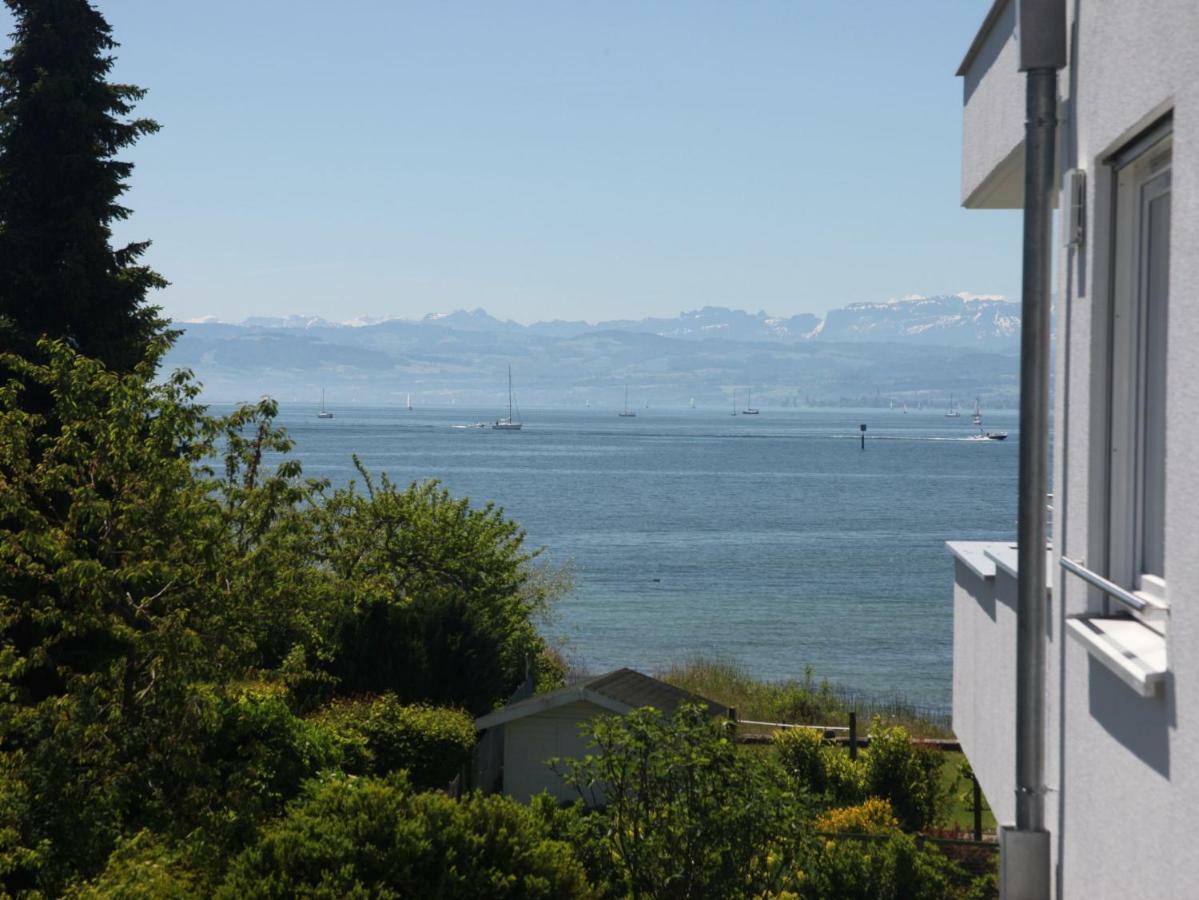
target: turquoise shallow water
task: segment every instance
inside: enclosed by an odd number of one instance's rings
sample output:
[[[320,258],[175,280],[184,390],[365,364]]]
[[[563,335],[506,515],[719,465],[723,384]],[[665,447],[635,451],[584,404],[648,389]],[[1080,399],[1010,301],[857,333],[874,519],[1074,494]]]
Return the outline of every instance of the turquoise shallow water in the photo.
[[[952,633],[952,564],[943,544],[948,539],[1000,540],[1014,538],[1017,444],[1015,413],[987,414],[987,427],[1011,432],[1006,443],[969,441],[970,418],[947,419],[937,411],[765,410],[757,417],[731,416],[728,410],[638,410],[637,418],[619,418],[614,410],[526,410],[520,433],[452,427],[495,418],[496,410],[335,407],[335,419],[317,420],[315,406],[283,405],[279,418],[294,437],[307,474],[343,482],[353,476],[350,454],[402,481],[438,478],[455,494],[500,503],[552,560],[572,562],[577,586],[548,628],[578,661],[595,671],[626,665],[651,671],[698,654],[736,660],[762,678],[800,677],[808,664],[818,676],[869,694],[900,692],[916,703],[942,707],[950,702]],[[867,450],[858,450],[858,424],[868,423]]]

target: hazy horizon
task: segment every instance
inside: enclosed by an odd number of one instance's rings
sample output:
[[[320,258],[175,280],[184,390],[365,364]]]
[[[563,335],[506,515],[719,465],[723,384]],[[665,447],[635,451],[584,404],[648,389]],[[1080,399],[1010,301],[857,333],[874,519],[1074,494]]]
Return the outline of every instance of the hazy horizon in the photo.
[[[339,319],[304,310],[295,310],[273,314],[247,313],[238,318],[227,319],[211,314],[173,320],[178,324],[240,324],[252,319],[323,319],[335,324],[350,325],[365,325],[397,320],[415,322],[460,313],[481,313],[504,322],[512,322],[524,326],[553,321],[566,321],[566,317],[551,319],[522,318],[496,315],[484,305],[430,310],[413,314],[365,313],[351,314],[345,309],[336,314]],[[706,308],[723,308],[752,315],[766,315],[773,318],[784,318],[794,315],[813,315],[823,319],[831,310],[851,306],[852,304],[833,305],[821,313],[804,312],[783,314],[772,310],[714,304],[678,309],[672,311],[624,318],[629,319],[671,318]],[[872,300],[854,301],[854,304],[891,304],[929,299],[934,296],[958,297],[967,300],[998,301],[1011,301],[1006,295],[958,291],[937,295],[908,294]],[[569,321],[582,321],[589,325],[595,325],[605,321],[612,321],[613,317],[591,318],[584,316],[572,316]]]

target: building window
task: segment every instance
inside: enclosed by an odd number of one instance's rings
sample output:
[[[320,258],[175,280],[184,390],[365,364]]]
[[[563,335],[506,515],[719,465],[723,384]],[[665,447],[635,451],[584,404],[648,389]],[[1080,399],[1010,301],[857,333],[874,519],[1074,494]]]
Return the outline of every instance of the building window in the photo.
[[[1115,214],[1111,337],[1110,532],[1109,577],[1116,583],[1165,603],[1166,410],[1167,352],[1172,136],[1168,121],[1160,124],[1110,160],[1114,176]]]

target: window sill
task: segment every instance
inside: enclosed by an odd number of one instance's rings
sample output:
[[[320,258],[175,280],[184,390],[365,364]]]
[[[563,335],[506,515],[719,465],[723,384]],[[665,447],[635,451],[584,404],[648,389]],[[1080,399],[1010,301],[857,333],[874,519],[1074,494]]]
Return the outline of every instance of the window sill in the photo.
[[[1143,697],[1151,697],[1168,670],[1165,638],[1135,619],[1094,616],[1080,616],[1067,619],[1067,632],[1085,647],[1088,653]]]

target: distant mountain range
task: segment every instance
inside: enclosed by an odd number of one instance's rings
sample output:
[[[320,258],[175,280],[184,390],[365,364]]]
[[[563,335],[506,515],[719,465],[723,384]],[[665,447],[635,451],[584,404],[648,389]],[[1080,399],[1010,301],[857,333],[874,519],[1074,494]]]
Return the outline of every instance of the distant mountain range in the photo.
[[[566,337],[609,331],[650,334],[692,340],[722,338],[735,340],[797,342],[812,340],[837,341],[912,342],[1003,351],[1018,348],[1020,324],[1020,305],[995,296],[960,294],[934,297],[909,297],[877,303],[856,303],[831,311],[825,319],[807,313],[785,318],[720,307],[706,307],[667,318],[602,321],[594,324],[579,320],[552,320],[523,325],[514,321],[497,319],[480,308],[427,315],[418,321],[388,317],[363,317],[337,323],[317,316],[251,317],[240,323],[243,327],[303,330],[368,327],[398,321],[471,332],[520,333]],[[214,324],[215,319],[202,319],[190,324]]]
[[[166,366],[193,368],[213,400],[247,399],[267,392],[282,399],[312,400],[324,386],[332,399],[391,402],[411,392],[426,403],[493,403],[512,364],[520,397],[526,404],[611,403],[626,383],[640,401],[658,404],[725,403],[734,387],[752,387],[757,405],[902,400],[940,402],[942,394],[985,395],[993,406],[1015,398],[1020,305],[999,298],[966,294],[854,304],[830,312],[824,319],[808,314],[783,317],[710,306],[671,317],[597,322],[558,320],[525,324],[497,319],[480,309],[428,315],[418,320],[381,317],[335,322],[311,316],[251,317],[236,325],[209,319],[176,324],[185,331],[167,358]]]

